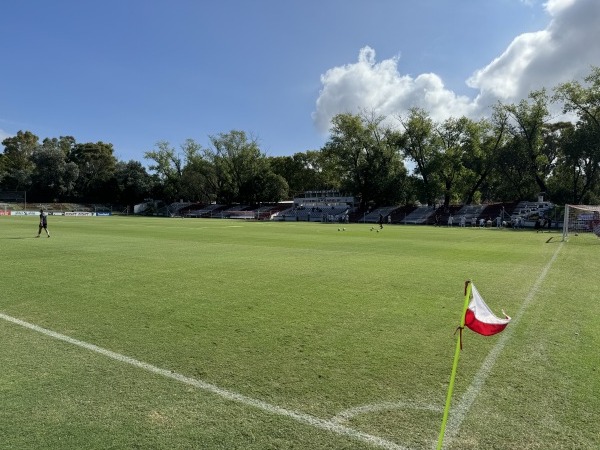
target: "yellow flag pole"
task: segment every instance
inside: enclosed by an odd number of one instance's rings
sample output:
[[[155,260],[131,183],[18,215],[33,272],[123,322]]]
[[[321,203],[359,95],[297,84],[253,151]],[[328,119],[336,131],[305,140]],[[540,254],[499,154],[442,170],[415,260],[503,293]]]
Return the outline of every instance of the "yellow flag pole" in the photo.
[[[458,364],[461,347],[462,333],[465,323],[465,316],[469,304],[471,293],[471,281],[465,281],[465,298],[460,321],[459,333],[459,337],[457,340],[452,370],[449,384],[443,416],[441,428],[438,440],[437,450],[441,450],[443,446],[443,443],[452,395]]]

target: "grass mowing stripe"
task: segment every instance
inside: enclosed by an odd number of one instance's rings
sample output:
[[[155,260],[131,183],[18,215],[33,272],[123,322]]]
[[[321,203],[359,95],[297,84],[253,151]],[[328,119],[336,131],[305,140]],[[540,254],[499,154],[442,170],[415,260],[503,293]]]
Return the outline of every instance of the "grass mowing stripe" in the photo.
[[[405,448],[388,440],[347,427],[333,421],[325,420],[303,413],[290,410],[270,404],[266,402],[248,397],[190,377],[146,363],[124,355],[70,337],[2,313],[0,313],[0,318],[5,320],[53,338],[91,351],[161,376],[166,377],[211,393],[226,399],[257,408],[270,413],[290,418],[312,426],[356,439],[381,448],[393,450],[405,450]]]
[[[499,339],[484,361],[481,367],[475,376],[472,382],[463,395],[459,403],[452,411],[445,434],[445,448],[458,433],[467,413],[481,390],[495,363],[499,355],[512,335],[512,331],[518,324],[525,311],[534,298],[563,246],[563,242],[561,242],[544,268],[535,282],[520,308],[518,312],[513,319],[511,326],[501,334]]]
[[[455,342],[455,321],[464,279],[473,279],[490,305],[502,305],[515,316],[560,242],[540,233],[424,227],[387,227],[379,234],[362,225],[350,225],[345,233],[324,224],[245,223],[241,228],[229,228],[226,221],[149,220],[113,217],[108,220],[54,218],[52,224],[53,239],[18,239],[38,227],[34,219],[0,218],[3,283],[0,310],[7,315],[270,404],[340,424],[410,448],[430,449],[439,429],[441,413],[415,405],[442,405]],[[64,441],[76,443],[69,448],[116,448],[217,448],[262,450],[267,448],[324,449],[373,448],[371,444],[217,396],[201,389],[122,363],[2,320],[1,333],[7,337],[0,370],[0,439],[8,448],[68,448]],[[597,288],[599,242],[582,235],[565,244],[510,337],[469,409],[449,447],[470,450],[499,447],[529,449],[598,448],[599,426],[593,415],[600,410],[597,348],[599,343]],[[460,382],[452,404],[458,404],[502,334],[488,338],[472,335],[473,342],[461,357]],[[128,397],[126,402],[110,388],[112,379]],[[80,445],[89,434],[95,440],[89,445]],[[154,412],[165,420],[156,422]]]

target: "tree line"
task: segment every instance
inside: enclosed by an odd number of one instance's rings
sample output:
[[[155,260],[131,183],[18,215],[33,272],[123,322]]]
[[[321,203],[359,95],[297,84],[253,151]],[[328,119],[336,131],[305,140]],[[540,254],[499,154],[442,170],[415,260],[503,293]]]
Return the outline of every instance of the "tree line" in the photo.
[[[493,106],[490,117],[478,120],[462,117],[436,122],[427,111],[414,107],[403,116],[387,117],[368,112],[339,114],[333,118],[329,137],[322,149],[299,152],[289,156],[268,156],[261,150],[259,140],[237,129],[209,137],[210,145],[205,148],[190,138],[177,148],[164,140],[143,155],[150,163],[147,168],[139,161],[118,161],[111,143],[78,143],[73,136],[41,139],[30,131],[22,131],[1,141],[4,148],[0,158],[0,190],[27,191],[28,200],[44,202],[72,202],[132,205],[149,198],[170,202],[182,199],[201,203],[250,204],[277,202],[310,190],[335,190],[357,197],[363,207],[420,203],[433,205],[534,199],[540,192],[556,203],[600,203],[600,68],[594,66],[583,82],[573,81],[557,85],[550,94],[544,89],[531,92],[527,98],[512,104],[500,102]],[[557,121],[550,115],[551,104],[559,105],[571,120]]]

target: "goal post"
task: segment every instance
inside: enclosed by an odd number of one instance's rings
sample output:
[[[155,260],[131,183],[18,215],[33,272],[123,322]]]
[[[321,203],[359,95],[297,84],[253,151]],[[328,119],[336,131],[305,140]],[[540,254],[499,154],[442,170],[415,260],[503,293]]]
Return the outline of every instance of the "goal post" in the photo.
[[[585,233],[590,232],[595,234],[600,237],[600,205],[576,205],[566,204],[565,206],[563,226],[563,233],[562,240],[566,241],[571,234]]]

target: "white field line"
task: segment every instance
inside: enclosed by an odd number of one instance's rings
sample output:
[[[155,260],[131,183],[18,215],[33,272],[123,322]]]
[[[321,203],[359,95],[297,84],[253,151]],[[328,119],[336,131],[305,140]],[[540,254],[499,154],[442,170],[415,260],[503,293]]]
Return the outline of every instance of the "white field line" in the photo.
[[[21,320],[2,313],[0,313],[0,318],[13,323],[56,339],[85,349],[164,377],[169,378],[211,393],[225,399],[236,402],[262,410],[272,414],[292,419],[304,424],[358,440],[379,448],[394,450],[407,450],[406,448],[391,441],[350,428],[333,421],[321,419],[305,413],[290,410],[256,399],[251,398],[241,394],[221,388],[215,385],[146,363],[124,355],[61,334]]]
[[[431,405],[418,402],[384,402],[380,403],[360,406],[343,411],[332,418],[331,420],[337,423],[342,423],[358,415],[372,413],[382,411],[386,411],[400,409],[408,409],[428,411],[439,413],[443,413],[443,407],[435,405]]]
[[[522,316],[533,300],[557,257],[563,245],[561,242],[535,282],[516,315],[513,318],[510,325],[501,333],[497,342],[488,355],[468,388],[463,395],[459,403],[451,409],[445,434],[444,447],[457,435],[464,420],[473,403],[484,385],[499,355],[512,335]]]

